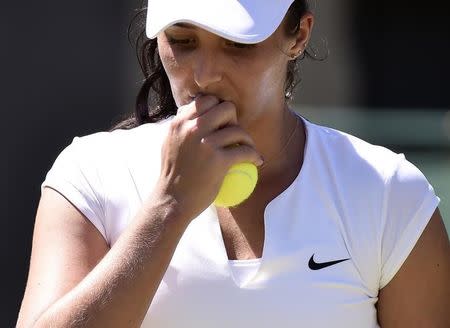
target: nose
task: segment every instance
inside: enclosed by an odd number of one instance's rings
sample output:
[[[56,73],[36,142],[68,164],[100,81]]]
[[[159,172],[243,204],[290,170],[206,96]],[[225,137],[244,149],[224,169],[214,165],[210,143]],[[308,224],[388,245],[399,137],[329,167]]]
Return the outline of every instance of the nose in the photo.
[[[193,73],[195,82],[199,87],[201,89],[205,89],[209,86],[222,80],[223,74],[223,65],[220,64],[219,59],[220,56],[213,51],[206,49],[202,49],[204,50],[199,50],[195,57],[193,65]]]

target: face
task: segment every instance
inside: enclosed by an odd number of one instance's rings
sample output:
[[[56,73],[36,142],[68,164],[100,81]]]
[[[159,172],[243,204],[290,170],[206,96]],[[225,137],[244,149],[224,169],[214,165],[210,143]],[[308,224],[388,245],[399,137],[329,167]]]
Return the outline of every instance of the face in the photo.
[[[280,27],[273,35],[261,43],[249,45],[232,42],[193,25],[183,24],[177,24],[168,28],[158,35],[158,49],[165,70],[168,76],[175,101],[178,107],[190,103],[197,94],[212,94],[223,100],[233,102],[237,109],[238,120],[242,124],[258,119],[262,114],[278,111],[284,104],[284,87],[287,65],[290,58],[286,52],[288,48],[289,41]]]

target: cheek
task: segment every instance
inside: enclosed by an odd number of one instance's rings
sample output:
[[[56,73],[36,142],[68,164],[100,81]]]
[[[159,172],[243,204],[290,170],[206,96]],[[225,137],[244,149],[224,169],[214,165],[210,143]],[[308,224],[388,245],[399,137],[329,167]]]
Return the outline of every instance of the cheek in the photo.
[[[277,57],[270,57],[266,55],[256,57],[258,60],[241,69],[240,77],[245,81],[245,86],[241,85],[239,96],[241,103],[240,124],[245,124],[256,119],[264,112],[279,108],[280,103],[284,103],[284,89],[286,69],[285,65],[285,61],[281,60]]]
[[[253,73],[248,74],[250,81],[250,85],[252,85],[252,92],[254,96],[262,101],[267,102],[267,99],[279,98],[282,93],[284,97],[284,86],[285,82],[286,70],[284,63],[276,61],[272,61],[262,60],[260,65],[256,65],[253,69]]]
[[[164,69],[167,73],[169,75],[172,70],[174,66],[174,58],[172,52],[168,46],[158,39],[158,52]]]
[[[177,107],[181,107],[181,102],[182,92],[185,88],[183,86],[183,77],[185,74],[176,61],[170,48],[168,47],[163,47],[159,46],[159,53],[162,64],[168,78],[173,96],[176,103]]]

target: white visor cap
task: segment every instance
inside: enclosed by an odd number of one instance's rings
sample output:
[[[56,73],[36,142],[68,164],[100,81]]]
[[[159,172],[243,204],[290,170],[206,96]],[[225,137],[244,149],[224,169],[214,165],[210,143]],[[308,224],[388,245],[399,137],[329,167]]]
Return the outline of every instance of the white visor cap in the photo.
[[[146,34],[148,38],[152,39],[156,37],[158,33],[170,26],[177,23],[187,23],[195,25],[208,31],[235,42],[249,44],[261,42],[273,34],[280,24],[294,0],[148,0],[148,7],[146,27]]]

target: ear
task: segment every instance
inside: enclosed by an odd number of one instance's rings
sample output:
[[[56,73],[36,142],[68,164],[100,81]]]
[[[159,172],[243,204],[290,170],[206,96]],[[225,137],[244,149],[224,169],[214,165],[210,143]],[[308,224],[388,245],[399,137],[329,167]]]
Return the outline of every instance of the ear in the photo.
[[[288,54],[294,59],[301,55],[305,50],[307,46],[311,36],[312,30],[314,23],[314,17],[312,13],[308,12],[301,17],[299,28],[294,38],[290,44],[290,48],[288,50]]]

